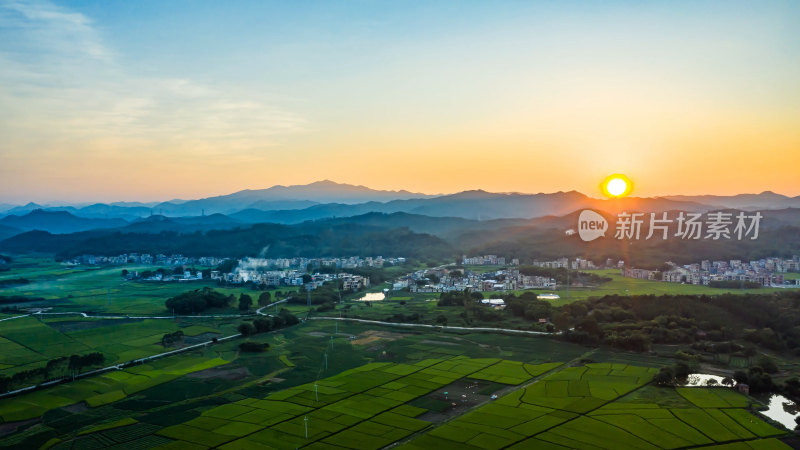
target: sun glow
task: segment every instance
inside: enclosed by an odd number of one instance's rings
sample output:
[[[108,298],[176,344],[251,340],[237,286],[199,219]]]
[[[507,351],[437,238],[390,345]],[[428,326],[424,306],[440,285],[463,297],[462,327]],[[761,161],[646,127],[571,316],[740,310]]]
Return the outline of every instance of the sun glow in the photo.
[[[633,185],[631,181],[627,176],[620,174],[615,174],[607,177],[605,179],[601,185],[601,189],[606,196],[613,198],[618,198],[626,196],[632,191]]]

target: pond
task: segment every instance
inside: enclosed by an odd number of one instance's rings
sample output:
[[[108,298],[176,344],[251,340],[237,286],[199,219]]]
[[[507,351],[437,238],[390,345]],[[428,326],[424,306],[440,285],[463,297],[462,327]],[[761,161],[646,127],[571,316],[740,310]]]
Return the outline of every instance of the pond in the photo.
[[[763,411],[759,411],[759,413],[781,424],[789,430],[794,430],[797,425],[796,419],[800,414],[800,407],[794,402],[782,395],[773,394],[766,398],[758,398],[763,402],[768,405],[768,409]],[[695,373],[688,376],[685,382],[678,385],[686,387],[696,387],[717,386],[722,385],[723,377],[709,374],[701,374]],[[709,385],[709,380],[713,380]]]
[[[769,397],[768,404],[768,409],[764,411],[759,411],[759,413],[781,424],[789,430],[794,430],[797,424],[795,420],[800,415],[800,411],[797,404],[782,395],[773,394]]]
[[[687,377],[685,382],[679,385],[686,387],[698,387],[715,386],[719,386],[723,385],[722,381],[725,377],[714,375],[708,374],[692,373]]]
[[[381,301],[385,299],[385,294],[381,292],[377,292],[373,293],[367,293],[363,296],[362,297],[355,300],[356,301]]]

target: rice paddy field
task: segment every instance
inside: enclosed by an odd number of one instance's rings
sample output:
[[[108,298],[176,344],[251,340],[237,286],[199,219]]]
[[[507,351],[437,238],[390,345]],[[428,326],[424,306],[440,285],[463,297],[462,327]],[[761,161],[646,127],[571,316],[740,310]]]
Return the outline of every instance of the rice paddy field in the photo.
[[[199,351],[0,401],[0,413],[9,425],[32,420],[18,432],[0,437],[1,448],[210,448],[325,448],[378,449],[397,443],[402,448],[482,449],[519,448],[677,448],[723,444],[736,448],[789,448],[779,440],[789,433],[764,421],[752,409],[756,401],[726,388],[663,388],[649,383],[660,361],[643,357],[636,363],[619,362],[619,358],[544,338],[465,333],[455,334],[422,332],[325,321],[311,321],[296,327],[256,338],[271,345],[270,352],[253,354],[239,352],[234,341]],[[38,407],[31,419],[32,404]]]
[[[41,319],[29,316],[0,323],[0,374],[10,375],[21,370],[44,366],[48,360],[74,354],[84,354],[96,351],[104,353],[105,363],[109,365],[141,358],[171,350],[162,346],[161,341],[164,334],[182,331],[188,343],[194,338],[209,340],[211,337],[234,334],[239,321],[229,320],[199,320],[195,319],[161,320],[117,320],[87,319],[73,316]]]
[[[407,363],[372,362],[311,382],[257,396],[247,391],[208,399],[178,413],[170,419],[146,410],[125,418],[113,417],[103,423],[83,427],[69,439],[54,437],[45,443],[52,448],[64,449],[105,447],[134,448],[308,449],[380,449],[397,442],[402,449],[603,448],[670,449],[724,444],[730,448],[791,448],[779,440],[788,433],[765,422],[748,410],[751,400],[727,388],[665,388],[649,386],[655,368],[611,363],[589,363],[581,366],[558,363],[532,363],[494,358],[449,357],[429,358]],[[461,411],[455,403],[463,401],[456,394],[453,398],[453,415],[442,421],[430,420],[432,411],[419,405],[443,389],[450,389],[460,380],[477,384],[481,379],[493,382],[491,391],[502,394],[495,400],[484,398]],[[670,404],[652,403],[649,396],[632,395],[641,389],[664,390]],[[163,411],[177,412],[174,406]]]
[[[725,388],[663,388],[650,384],[658,368],[674,361],[654,355],[588,348],[546,337],[518,336],[463,331],[402,328],[326,320],[310,320],[293,327],[246,338],[253,342],[270,344],[268,352],[246,353],[238,348],[243,338],[217,343],[185,353],[68,382],[0,400],[0,448],[241,449],[377,449],[393,446],[410,449],[591,448],[680,448],[718,445],[732,449],[786,448],[787,431],[765,421],[755,411],[758,401]],[[173,349],[161,346],[162,335],[182,330],[186,345],[234,334],[242,319],[90,319],[77,316],[28,316],[0,322],[0,375],[43,366],[52,358],[100,351],[106,358],[104,366],[141,358]],[[208,284],[125,282],[118,268],[67,267],[42,259],[22,258],[0,278],[26,277],[31,284],[3,288],[0,294],[39,297],[55,311],[95,311],[131,314],[163,314],[165,298]],[[379,303],[347,302],[348,315],[382,319],[397,313],[423,315],[426,323],[443,313],[452,325],[458,325],[458,308],[437,308],[435,294],[399,294]],[[652,289],[650,282],[617,278],[607,285],[634,293],[629,282],[646,283],[640,289]],[[226,294],[257,293],[237,288],[221,288]],[[306,306],[290,305],[292,311],[305,317]],[[4,320],[20,314],[0,314]]]

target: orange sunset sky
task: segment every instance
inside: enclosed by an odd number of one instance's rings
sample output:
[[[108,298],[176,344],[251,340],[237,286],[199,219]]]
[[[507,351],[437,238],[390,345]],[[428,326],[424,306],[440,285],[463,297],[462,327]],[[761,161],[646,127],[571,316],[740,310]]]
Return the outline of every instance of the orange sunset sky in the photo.
[[[502,192],[550,192],[573,189],[600,198],[598,184],[609,173],[626,173],[635,183],[634,196],[753,193],[766,190],[800,196],[800,2],[748,2],[713,1],[638,2],[473,2],[469,1],[339,2],[126,2],[0,1],[0,202],[156,200],[203,197],[282,184],[302,184],[323,179],[372,187],[447,194],[471,188]]]

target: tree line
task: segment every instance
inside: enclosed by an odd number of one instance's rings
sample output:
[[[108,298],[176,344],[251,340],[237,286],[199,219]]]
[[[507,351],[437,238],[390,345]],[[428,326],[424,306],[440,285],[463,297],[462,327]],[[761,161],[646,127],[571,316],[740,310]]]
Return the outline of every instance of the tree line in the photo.
[[[0,375],[0,392],[6,392],[14,389],[41,382],[53,379],[62,378],[80,373],[83,369],[102,364],[105,360],[105,356],[99,352],[93,352],[83,355],[74,354],[68,357],[64,356],[49,360],[44,367],[24,370],[15,373],[10,377],[4,375]]]

